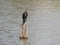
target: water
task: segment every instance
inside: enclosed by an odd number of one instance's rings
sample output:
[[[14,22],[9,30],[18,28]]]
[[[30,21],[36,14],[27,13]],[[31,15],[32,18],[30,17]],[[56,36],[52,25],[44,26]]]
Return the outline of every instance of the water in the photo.
[[[0,0],[0,45],[60,45],[60,0]],[[25,39],[21,40],[19,39],[20,33],[20,25],[22,21],[22,16],[21,18],[23,11],[24,13],[24,9],[27,8],[28,10],[29,15],[28,18],[28,31],[29,29],[28,34],[29,32],[28,36],[28,40],[23,40]]]

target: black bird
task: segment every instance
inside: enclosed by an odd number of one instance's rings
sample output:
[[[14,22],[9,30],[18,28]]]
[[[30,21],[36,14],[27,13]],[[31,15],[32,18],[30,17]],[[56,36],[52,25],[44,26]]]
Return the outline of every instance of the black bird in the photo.
[[[23,22],[23,26],[24,24],[27,20],[28,13],[29,12],[25,11],[22,16]]]

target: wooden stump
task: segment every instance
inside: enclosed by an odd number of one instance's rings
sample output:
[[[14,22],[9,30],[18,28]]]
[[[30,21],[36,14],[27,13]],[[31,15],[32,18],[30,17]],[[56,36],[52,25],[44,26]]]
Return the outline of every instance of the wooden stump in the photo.
[[[28,25],[26,21],[24,25],[21,24],[20,29],[20,39],[28,39]]]

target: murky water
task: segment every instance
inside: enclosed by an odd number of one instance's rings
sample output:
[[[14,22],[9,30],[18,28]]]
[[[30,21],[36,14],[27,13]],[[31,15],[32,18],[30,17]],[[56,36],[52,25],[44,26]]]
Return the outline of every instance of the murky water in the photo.
[[[60,45],[60,0],[0,0],[0,45]],[[28,29],[29,31],[28,34],[29,32],[28,40],[21,40],[19,39],[20,33],[20,24],[22,21],[22,17],[21,19],[22,13],[23,13],[25,8],[29,9],[28,10],[29,15],[28,18],[28,27],[29,25]]]

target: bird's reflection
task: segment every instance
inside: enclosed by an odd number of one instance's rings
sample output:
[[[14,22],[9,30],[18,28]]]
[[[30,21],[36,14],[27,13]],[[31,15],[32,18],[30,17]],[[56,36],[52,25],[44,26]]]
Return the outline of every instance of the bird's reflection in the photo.
[[[28,39],[20,39],[20,42],[24,43],[22,44],[24,45],[28,45]]]

